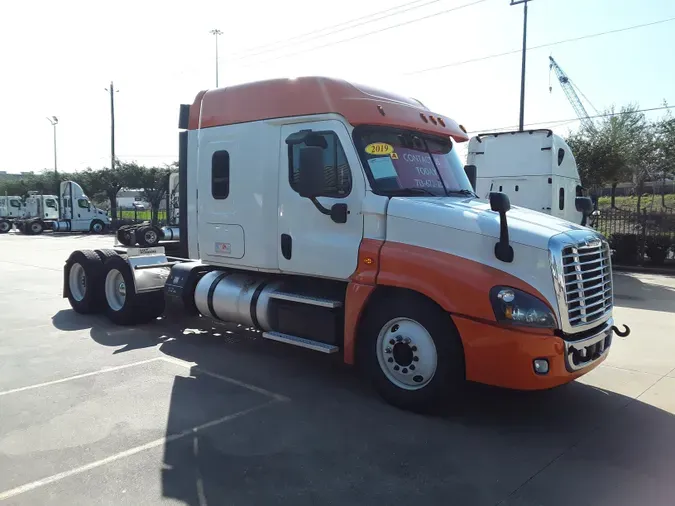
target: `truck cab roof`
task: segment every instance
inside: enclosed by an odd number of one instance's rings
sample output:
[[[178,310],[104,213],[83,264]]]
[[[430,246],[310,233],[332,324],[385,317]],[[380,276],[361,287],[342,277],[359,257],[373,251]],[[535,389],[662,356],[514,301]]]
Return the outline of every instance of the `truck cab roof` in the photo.
[[[353,126],[362,124],[408,128],[434,135],[449,136],[458,142],[468,141],[468,136],[464,128],[452,119],[430,111],[420,101],[338,79],[323,77],[303,77],[295,79],[277,79],[250,83],[200,92],[190,108],[188,124],[183,126],[190,130],[264,120],[332,113],[340,114]]]

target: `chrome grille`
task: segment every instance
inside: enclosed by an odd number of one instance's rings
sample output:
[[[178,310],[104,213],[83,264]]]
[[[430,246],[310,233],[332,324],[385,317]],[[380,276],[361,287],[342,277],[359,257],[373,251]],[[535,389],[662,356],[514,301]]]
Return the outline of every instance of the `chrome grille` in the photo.
[[[601,319],[611,310],[613,301],[612,286],[612,279],[608,244],[600,240],[595,240],[590,242],[564,247],[562,251],[562,265],[564,284],[564,293],[568,316],[568,322],[571,327],[585,326]]]

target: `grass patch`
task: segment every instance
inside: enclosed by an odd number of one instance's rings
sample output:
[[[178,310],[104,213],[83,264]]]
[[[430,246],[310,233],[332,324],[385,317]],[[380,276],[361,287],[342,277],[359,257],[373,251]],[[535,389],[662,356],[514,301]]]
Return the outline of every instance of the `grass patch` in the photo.
[[[648,211],[659,212],[663,210],[661,195],[645,194],[640,201],[641,208],[647,208]],[[637,196],[617,196],[615,200],[615,206],[620,209],[635,211],[637,208]],[[598,205],[599,209],[605,209],[610,208],[611,198],[612,197],[606,196],[598,198]],[[665,207],[671,209],[675,208],[675,194],[665,194]]]

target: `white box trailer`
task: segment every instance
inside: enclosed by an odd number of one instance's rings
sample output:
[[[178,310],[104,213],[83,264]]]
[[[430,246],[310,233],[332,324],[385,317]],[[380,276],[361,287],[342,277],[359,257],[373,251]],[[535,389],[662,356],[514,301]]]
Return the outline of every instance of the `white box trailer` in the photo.
[[[487,198],[490,192],[503,192],[509,196],[511,204],[541,212],[579,224],[584,220],[584,212],[577,208],[577,197],[585,197],[575,160],[570,148],[564,140],[550,130],[530,130],[520,132],[484,133],[473,137],[469,143],[467,163],[476,167],[476,191],[480,198]],[[580,206],[588,206],[591,202],[585,199],[587,203],[579,203]]]
[[[606,358],[614,334],[611,266],[607,241],[591,229],[524,208],[511,208],[507,194],[492,192],[487,202],[476,196],[457,154],[456,143],[468,141],[465,129],[451,119],[426,109],[420,102],[340,80],[314,77],[253,83],[200,92],[192,105],[181,106],[179,156],[180,258],[167,257],[163,248],[128,248],[125,252],[84,250],[72,252],[64,267],[64,295],[77,313],[105,313],[112,322],[123,325],[151,322],[163,313],[177,319],[198,316],[260,329],[260,337],[325,353],[336,353],[347,363],[361,366],[385,400],[409,410],[426,411],[452,400],[465,380],[519,389],[545,389],[564,384],[592,370]]]

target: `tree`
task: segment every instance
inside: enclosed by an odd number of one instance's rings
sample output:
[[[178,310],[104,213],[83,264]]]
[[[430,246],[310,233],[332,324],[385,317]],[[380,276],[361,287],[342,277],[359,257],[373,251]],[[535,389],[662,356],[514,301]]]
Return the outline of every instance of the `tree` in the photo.
[[[111,219],[117,219],[117,194],[123,188],[132,188],[140,186],[140,176],[142,169],[139,165],[134,162],[130,163],[121,163],[117,160],[114,168],[105,168],[98,170],[93,170],[89,168],[81,173],[76,174],[86,192],[93,196],[103,193],[110,203]]]
[[[665,203],[666,179],[675,177],[675,117],[673,117],[672,112],[668,111],[665,116],[659,119],[655,124],[656,148],[660,156],[661,167],[660,168],[660,174],[662,181],[661,196],[662,206],[666,207]],[[664,102],[664,107],[668,104]]]
[[[157,225],[159,208],[162,200],[167,197],[168,193],[170,166],[158,167],[142,168],[140,174],[140,182],[139,187],[142,188],[141,197],[150,204],[151,208],[152,223]]]

